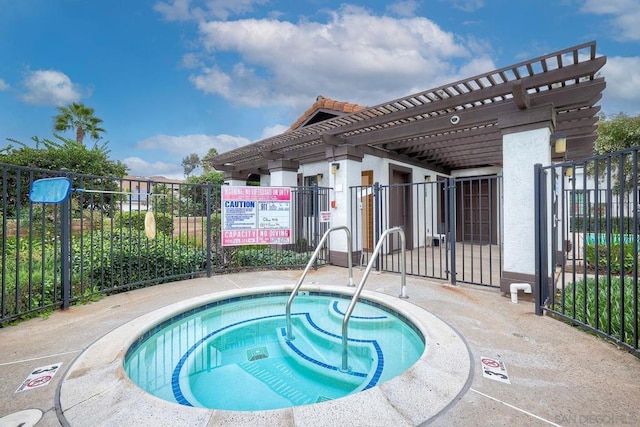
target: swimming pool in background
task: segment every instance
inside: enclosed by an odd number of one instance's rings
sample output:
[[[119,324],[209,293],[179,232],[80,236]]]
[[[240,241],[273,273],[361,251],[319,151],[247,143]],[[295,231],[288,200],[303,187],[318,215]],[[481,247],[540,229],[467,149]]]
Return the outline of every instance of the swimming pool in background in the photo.
[[[341,372],[342,360],[341,327],[350,300],[339,294],[312,292],[298,295],[292,305],[293,340],[286,340],[285,308],[288,292],[239,296],[209,303],[174,316],[141,335],[128,350],[124,360],[125,373],[142,389],[162,399],[188,406],[237,411],[256,411],[306,405],[340,398],[378,385],[400,374],[415,363],[425,351],[425,340],[415,327],[400,314],[382,305],[360,298],[349,322],[348,372]]]

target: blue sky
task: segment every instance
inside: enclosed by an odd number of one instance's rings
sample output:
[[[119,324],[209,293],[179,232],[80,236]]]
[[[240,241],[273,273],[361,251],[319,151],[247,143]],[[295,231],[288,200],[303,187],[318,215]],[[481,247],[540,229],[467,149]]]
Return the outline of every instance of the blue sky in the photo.
[[[124,161],[133,175],[183,178],[182,159],[190,153],[205,154],[212,146],[220,153],[284,131],[320,96],[366,105],[374,105],[595,39],[599,54],[609,57],[603,73],[608,84],[601,105],[604,113],[640,114],[640,0],[443,0],[357,1],[307,0],[0,0],[0,147],[8,145],[7,137],[29,143],[32,136],[51,138],[56,107],[79,101],[95,109],[95,115],[103,120],[111,158]]]

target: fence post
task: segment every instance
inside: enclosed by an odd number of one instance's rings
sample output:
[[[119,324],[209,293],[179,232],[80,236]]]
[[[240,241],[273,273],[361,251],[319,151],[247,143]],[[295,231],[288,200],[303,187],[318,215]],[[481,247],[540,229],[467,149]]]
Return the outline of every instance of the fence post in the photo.
[[[71,293],[70,278],[70,230],[71,226],[70,217],[70,207],[71,209],[70,197],[68,197],[60,204],[61,210],[61,276],[63,310],[69,309],[70,303]]]
[[[372,190],[373,196],[373,212],[374,234],[374,247],[376,246],[380,238],[381,221],[380,196],[380,186],[378,182],[374,182]],[[375,262],[375,267],[376,271],[380,271],[380,257],[376,257]]]
[[[455,212],[456,206],[456,182],[455,178],[449,178],[448,183],[448,189],[447,193],[449,198],[448,205],[449,212],[447,216],[449,235],[448,239],[450,250],[450,281],[453,286],[457,284],[456,276],[456,216]]]
[[[212,194],[211,187],[212,189],[211,183],[207,183],[206,190],[206,242],[207,240],[206,249],[207,256],[206,265],[206,273],[207,277],[211,277],[212,273],[212,221],[211,217],[212,215],[211,200]]]
[[[548,286],[548,273],[547,262],[548,258],[547,231],[547,213],[546,174],[543,172],[541,164],[534,164],[534,200],[535,254],[535,314],[541,316],[543,313],[543,307],[546,302],[546,298]]]
[[[319,241],[320,223],[320,215],[319,192],[319,188],[317,182],[312,188],[312,192],[314,211],[314,230],[313,234],[314,238],[314,242],[313,246],[317,247]],[[318,269],[318,260],[316,256],[313,267],[314,271]]]

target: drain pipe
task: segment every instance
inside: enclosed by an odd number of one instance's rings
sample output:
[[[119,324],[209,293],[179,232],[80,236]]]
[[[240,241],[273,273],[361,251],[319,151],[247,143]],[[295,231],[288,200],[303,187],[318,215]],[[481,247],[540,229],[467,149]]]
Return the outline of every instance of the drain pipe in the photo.
[[[530,284],[528,283],[511,283],[510,286],[511,302],[517,304],[518,302],[518,290],[522,290],[526,293],[532,294],[532,288]]]

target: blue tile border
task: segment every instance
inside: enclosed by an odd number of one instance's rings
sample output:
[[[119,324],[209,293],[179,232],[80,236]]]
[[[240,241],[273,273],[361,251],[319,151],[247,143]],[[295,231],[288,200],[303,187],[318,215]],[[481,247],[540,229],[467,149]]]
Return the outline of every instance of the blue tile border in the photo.
[[[354,319],[367,320],[379,320],[386,319],[389,317],[385,316],[361,316],[353,315],[350,317]],[[332,308],[335,312],[343,316],[347,313],[341,311],[338,307],[338,305],[339,301],[334,301]]]

